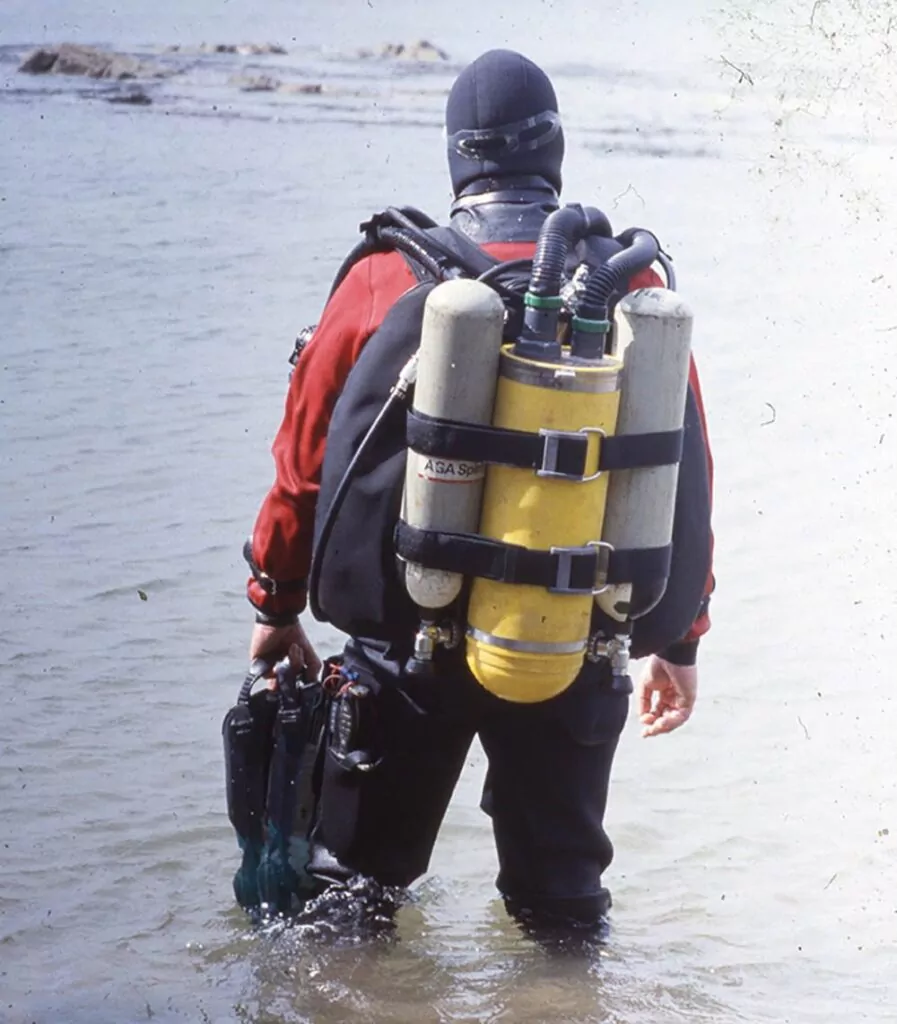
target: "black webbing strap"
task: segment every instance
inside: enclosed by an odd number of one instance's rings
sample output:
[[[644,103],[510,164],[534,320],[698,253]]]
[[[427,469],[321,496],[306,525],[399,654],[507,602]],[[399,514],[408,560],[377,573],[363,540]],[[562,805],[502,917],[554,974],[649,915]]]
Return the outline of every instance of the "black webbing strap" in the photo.
[[[676,430],[626,435],[616,435],[602,439],[599,460],[599,469],[603,471],[646,468],[677,464],[681,461],[684,441],[684,427]]]
[[[535,433],[511,429],[476,425],[428,416],[412,408],[408,413],[406,437],[409,447],[423,455],[535,469],[538,474],[580,480],[587,478],[586,465],[589,435],[599,431],[587,428],[577,432],[546,430]],[[681,459],[684,429],[674,431],[605,437],[601,434],[597,471],[644,468],[678,463]]]
[[[553,548],[549,551],[528,549],[477,535],[421,530],[399,520],[395,534],[396,551],[401,558],[431,568],[503,582],[545,587],[553,592],[574,594],[591,593],[607,584],[646,582],[669,576],[672,546],[645,549],[613,550],[607,545],[595,544],[577,548]]]

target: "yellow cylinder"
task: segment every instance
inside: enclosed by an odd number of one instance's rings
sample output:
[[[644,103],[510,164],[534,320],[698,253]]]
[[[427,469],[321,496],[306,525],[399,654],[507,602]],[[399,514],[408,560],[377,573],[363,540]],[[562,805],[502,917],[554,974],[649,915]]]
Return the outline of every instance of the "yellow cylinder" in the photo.
[[[594,596],[590,593],[555,593],[545,587],[496,582],[476,577],[471,587],[466,645],[467,664],[483,688],[506,700],[528,704],[548,699],[565,690],[576,678],[585,656]],[[596,474],[602,434],[609,437],[615,431],[620,399],[620,374],[623,362],[614,356],[582,363],[572,359],[566,351],[562,362],[542,362],[514,354],[510,345],[502,349],[493,425],[537,433],[540,429],[586,433],[588,440],[586,475]],[[601,539],[608,481],[606,473],[582,482],[537,474],[536,470],[492,465],[487,468],[479,533],[496,540],[546,552],[553,548],[585,548]]]

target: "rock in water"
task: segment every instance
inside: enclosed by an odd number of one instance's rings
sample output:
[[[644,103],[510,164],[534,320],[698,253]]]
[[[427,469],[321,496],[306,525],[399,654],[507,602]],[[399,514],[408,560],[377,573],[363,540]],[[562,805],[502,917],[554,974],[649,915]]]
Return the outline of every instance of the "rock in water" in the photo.
[[[289,94],[301,94],[318,95],[323,92],[323,85],[320,83],[285,83],[280,86],[278,91]]]
[[[283,82],[276,78],[269,76],[263,75],[261,76],[232,76],[229,80],[229,84],[235,86],[244,92],[275,92],[287,94],[321,94],[323,90],[322,83],[290,82]]]
[[[229,84],[236,86],[242,91],[247,92],[271,92],[275,91],[279,88],[281,83],[276,79],[271,76],[235,76],[229,79]]]
[[[29,55],[18,70],[33,74],[46,74],[79,75],[93,78],[121,80],[139,78],[163,77],[167,73],[156,66],[126,55],[101,50],[93,47],[70,44],[63,44],[57,47],[41,48]]]
[[[119,104],[141,106],[151,105],[152,101],[151,97],[142,90],[138,89],[136,90],[114,95],[107,97],[108,102],[114,104]]]
[[[287,55],[287,50],[278,44],[266,43],[244,43],[240,44],[220,43],[214,44],[202,43],[199,48],[199,52],[219,54],[236,54],[246,56]],[[178,47],[168,49],[180,49]]]
[[[449,55],[443,50],[426,40],[420,40],[410,43],[399,42],[383,44],[376,53],[369,50],[358,50],[358,56],[364,58],[376,56],[382,59],[395,59],[412,62],[433,62],[449,60]]]
[[[19,68],[20,72],[35,74],[42,74],[50,72],[57,61],[58,55],[58,50],[38,49],[28,56]]]

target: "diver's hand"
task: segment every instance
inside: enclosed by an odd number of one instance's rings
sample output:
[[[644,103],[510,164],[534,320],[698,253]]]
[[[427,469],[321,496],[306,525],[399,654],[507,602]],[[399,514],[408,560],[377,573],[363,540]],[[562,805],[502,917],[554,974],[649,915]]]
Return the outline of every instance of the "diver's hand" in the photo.
[[[305,667],[305,674],[309,679],[317,677],[323,665],[299,622],[287,626],[269,626],[255,623],[250,641],[249,654],[250,664],[259,657],[273,663],[289,654],[294,667]]]
[[[640,719],[643,726],[642,737],[648,737],[671,732],[683,725],[690,717],[696,701],[698,679],[696,666],[683,666],[670,663],[653,654],[649,659],[638,685],[638,695]]]

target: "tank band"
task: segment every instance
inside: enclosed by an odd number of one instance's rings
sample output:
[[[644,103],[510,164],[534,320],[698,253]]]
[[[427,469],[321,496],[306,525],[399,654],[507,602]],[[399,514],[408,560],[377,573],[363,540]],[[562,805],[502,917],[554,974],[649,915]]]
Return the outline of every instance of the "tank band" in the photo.
[[[555,364],[534,362],[508,358],[503,352],[500,365],[500,376],[515,382],[557,391],[591,393],[610,393],[620,390],[620,374],[619,365],[609,365],[600,372],[596,372],[597,368],[578,366],[573,363],[563,362]]]
[[[519,653],[544,654],[553,655],[578,654],[584,652],[587,646],[587,640],[559,643],[514,640],[497,636],[469,626],[467,630],[467,635],[477,642]]]

